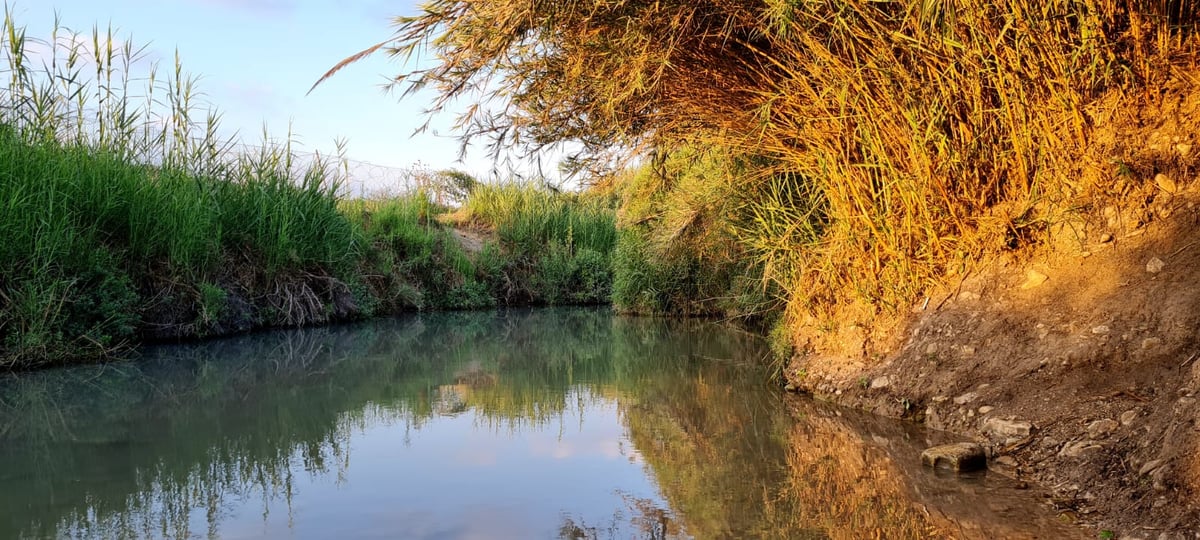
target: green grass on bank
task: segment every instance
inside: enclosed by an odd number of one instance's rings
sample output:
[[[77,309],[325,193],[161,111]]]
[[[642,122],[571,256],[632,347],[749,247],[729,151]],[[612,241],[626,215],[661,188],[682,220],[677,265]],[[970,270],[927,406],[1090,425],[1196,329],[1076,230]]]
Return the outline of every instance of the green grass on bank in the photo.
[[[505,256],[500,265],[512,269],[511,273],[525,277],[512,293],[525,296],[537,302],[552,304],[575,303],[607,303],[610,297],[612,279],[611,254],[616,244],[615,200],[598,190],[582,193],[561,193],[530,184],[509,183],[497,185],[481,185],[472,192],[462,207],[471,222],[481,224],[495,235]]]
[[[476,186],[474,179],[453,177],[477,222],[493,232],[479,249],[465,249],[455,232],[435,219],[448,210],[423,191],[376,201],[339,200],[340,177],[334,160],[300,156],[287,140],[247,151],[220,137],[220,114],[204,109],[193,83],[177,61],[171,74],[147,77],[132,71],[142,52],[129,44],[117,49],[95,45],[115,42],[112,32],[94,31],[88,40],[51,40],[54,62],[31,61],[23,30],[7,15],[0,41],[0,62],[7,62],[8,83],[0,87],[0,245],[0,369],[18,369],[110,357],[145,339],[201,337],[269,326],[295,326],[416,309],[473,309],[499,305],[608,302],[611,278],[609,258],[616,237],[612,204],[531,186]],[[86,47],[101,51],[97,59]]]

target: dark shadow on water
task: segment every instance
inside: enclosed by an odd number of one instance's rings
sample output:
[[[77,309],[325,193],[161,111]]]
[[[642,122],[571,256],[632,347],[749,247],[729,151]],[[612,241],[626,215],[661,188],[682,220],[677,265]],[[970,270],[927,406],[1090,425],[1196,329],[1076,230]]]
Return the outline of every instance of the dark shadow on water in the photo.
[[[759,340],[703,322],[620,318],[603,309],[546,309],[487,313],[430,314],[342,327],[274,332],[193,345],[148,348],[139,362],[58,370],[0,379],[0,538],[107,537],[389,537],[727,538],[731,537],[822,538],[1062,537],[1070,534],[1029,494],[996,475],[968,480],[942,477],[920,468],[916,455],[938,436],[880,419],[786,398],[768,385],[758,362],[767,352]]]

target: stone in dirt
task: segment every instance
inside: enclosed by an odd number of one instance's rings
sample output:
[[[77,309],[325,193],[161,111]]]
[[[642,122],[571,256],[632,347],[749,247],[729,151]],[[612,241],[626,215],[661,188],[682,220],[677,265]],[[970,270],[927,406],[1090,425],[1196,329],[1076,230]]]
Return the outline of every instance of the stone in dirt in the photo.
[[[978,398],[978,394],[974,392],[969,392],[954,398],[953,401],[956,405],[963,405],[971,402]]]
[[[890,379],[886,376],[882,376],[877,378],[876,378],[870,382],[870,389],[876,389],[885,388],[890,385]]]
[[[1146,271],[1149,273],[1155,274],[1160,272],[1164,269],[1165,265],[1164,261],[1157,257],[1152,257],[1146,264]]]
[[[1146,475],[1156,470],[1163,464],[1163,460],[1157,459],[1146,462],[1139,470],[1139,475]]]
[[[1066,457],[1081,457],[1089,453],[1102,449],[1103,446],[1091,440],[1083,440],[1068,444],[1060,451],[1059,455]]]
[[[1157,186],[1165,192],[1172,194],[1176,193],[1178,189],[1176,182],[1167,175],[1162,173],[1160,173],[1155,176],[1154,180]]]
[[[1121,414],[1120,419],[1120,423],[1124,426],[1128,426],[1132,424],[1136,420],[1139,415],[1139,410],[1130,410]]]
[[[1117,421],[1110,419],[1103,419],[1092,422],[1088,425],[1087,430],[1089,437],[1096,439],[1104,438],[1117,429],[1120,425]]]
[[[957,472],[967,472],[981,469],[986,466],[986,456],[982,447],[975,443],[956,443],[929,448],[921,453],[922,464],[936,469],[940,467],[948,468]]]
[[[1048,280],[1048,276],[1034,269],[1028,269],[1026,273],[1026,278],[1020,287],[1023,290],[1027,290],[1035,288],[1043,284]]]
[[[981,430],[989,435],[1007,438],[1022,438],[1027,437],[1033,432],[1034,427],[1030,422],[1005,420],[997,418],[988,418],[982,423]]]

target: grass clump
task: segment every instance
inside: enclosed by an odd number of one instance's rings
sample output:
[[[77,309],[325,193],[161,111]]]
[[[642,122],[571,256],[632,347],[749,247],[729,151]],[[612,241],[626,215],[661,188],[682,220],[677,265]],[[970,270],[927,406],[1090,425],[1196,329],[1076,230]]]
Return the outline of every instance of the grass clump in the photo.
[[[389,312],[406,308],[429,309],[468,309],[494,306],[496,301],[488,292],[486,272],[476,268],[476,263],[466,252],[451,230],[435,221],[438,215],[446,212],[446,208],[435,203],[426,192],[419,192],[376,201],[362,201],[345,205],[346,211],[358,221],[371,247],[364,260],[363,272],[374,285],[376,294]]]
[[[575,193],[565,193],[529,183],[505,183],[477,185],[461,208],[465,220],[493,234],[499,243],[498,250],[490,254],[495,264],[512,277],[499,284],[498,295],[512,300],[522,299],[532,303],[557,304],[581,304],[608,303],[612,287],[611,254],[617,242],[616,221],[613,197],[598,190]]]
[[[765,263],[755,260],[753,248],[741,239],[742,232],[757,223],[758,206],[751,192],[732,190],[732,177],[743,174],[754,164],[732,152],[714,148],[684,147],[613,180],[621,196],[620,233],[614,256],[614,306],[623,311],[648,314],[679,313],[695,315],[717,315],[754,322],[775,316],[779,306],[775,285],[764,278]]]
[[[128,42],[118,49],[112,30],[84,36],[56,27],[46,62],[32,62],[25,32],[6,12],[0,44],[0,59],[7,64],[7,82],[0,89],[0,222],[0,340],[0,367],[17,368],[106,357],[145,337],[191,336],[263,325],[316,323],[354,308],[338,302],[363,250],[362,232],[338,209],[338,179],[327,160],[301,162],[289,143],[264,145],[254,153],[234,153],[231,143],[219,140],[219,115],[201,110],[193,85],[178,62],[166,77],[135,75],[142,53]]]

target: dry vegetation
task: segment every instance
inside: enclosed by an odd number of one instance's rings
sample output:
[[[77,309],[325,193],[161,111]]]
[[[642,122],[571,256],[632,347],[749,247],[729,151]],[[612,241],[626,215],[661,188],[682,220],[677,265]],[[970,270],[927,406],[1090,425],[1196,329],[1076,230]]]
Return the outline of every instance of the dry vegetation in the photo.
[[[718,149],[735,156],[736,174],[713,175],[704,191],[688,191],[674,210],[688,218],[667,223],[665,210],[639,217],[661,246],[707,234],[687,234],[686,228],[706,228],[738,239],[729,255],[749,275],[780,287],[792,327],[828,325],[836,312],[858,312],[865,319],[899,311],[930,285],[990,252],[1019,249],[1044,241],[1045,231],[1068,213],[1085,211],[1121,167],[1086,159],[1097,120],[1095,104],[1117,93],[1130,101],[1190,72],[1196,60],[1199,7],[1178,0],[815,1],[655,1],[499,2],[484,0],[433,0],[418,15],[399,19],[395,39],[377,47],[402,56],[429,51],[438,60],[433,67],[397,78],[403,89],[435,88],[441,98],[430,109],[438,111],[455,98],[483,96],[459,121],[465,143],[485,138],[495,149],[518,147],[532,152],[567,141],[583,143],[576,165],[622,164],[621,158],[672,155],[688,148]],[[658,195],[684,189],[661,169]]]

